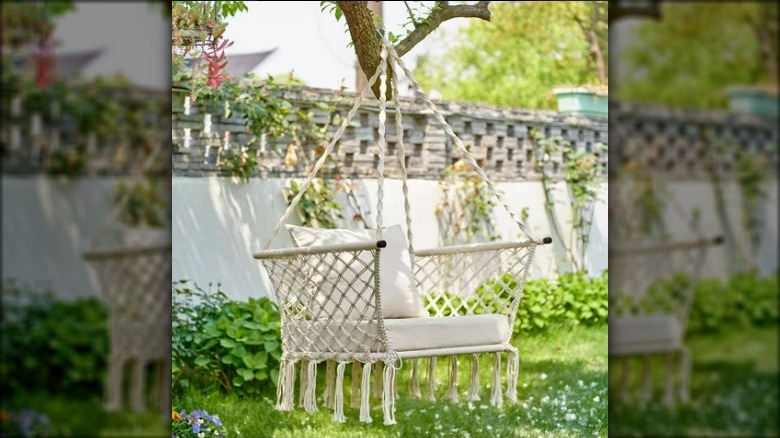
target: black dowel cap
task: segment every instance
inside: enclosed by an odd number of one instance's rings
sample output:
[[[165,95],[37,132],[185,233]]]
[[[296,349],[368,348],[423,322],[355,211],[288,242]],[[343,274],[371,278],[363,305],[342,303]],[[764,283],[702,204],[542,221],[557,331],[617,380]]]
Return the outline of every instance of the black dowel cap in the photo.
[[[387,246],[387,242],[385,240],[381,240],[377,242],[377,247],[380,248],[385,248]]]
[[[723,244],[724,240],[723,236],[717,236],[713,239],[713,243],[717,245]]]
[[[550,237],[544,237],[543,239],[543,243],[545,244],[549,244],[552,243],[552,238]]]

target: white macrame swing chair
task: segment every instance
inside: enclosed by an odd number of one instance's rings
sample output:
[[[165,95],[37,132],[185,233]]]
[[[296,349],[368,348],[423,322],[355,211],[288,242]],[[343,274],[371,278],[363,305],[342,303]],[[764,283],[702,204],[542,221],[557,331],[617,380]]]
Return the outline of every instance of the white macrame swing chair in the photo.
[[[518,350],[511,344],[515,317],[536,246],[551,243],[551,238],[537,239],[515,214],[435,105],[423,91],[390,43],[383,38],[380,64],[338,129],[271,233],[262,251],[253,255],[261,261],[271,282],[281,315],[282,356],[277,391],[277,410],[291,411],[294,406],[296,364],[300,363],[300,405],[309,413],[317,411],[316,392],[316,374],[318,363],[327,362],[324,404],[333,410],[334,421],[344,422],[344,376],[347,365],[351,364],[352,381],[351,406],[359,409],[359,421],[370,423],[369,401],[374,370],[373,393],[382,400],[384,424],[395,425],[395,375],[404,358],[412,361],[410,393],[413,398],[420,398],[418,359],[428,358],[427,397],[434,400],[436,357],[451,357],[447,399],[457,401],[458,355],[471,355],[471,382],[468,392],[468,400],[479,400],[478,353],[492,353],[494,358],[491,405],[502,405],[500,353],[508,353],[505,397],[515,402],[519,362]],[[414,250],[408,192],[402,119],[397,90],[399,72],[403,72],[449,135],[526,237],[524,241],[470,244],[423,250]],[[269,249],[272,241],[289,218],[378,78],[380,82],[378,141],[378,179],[376,231],[319,230],[288,226],[297,248]],[[383,229],[383,203],[386,103],[388,60],[393,72],[391,87],[406,217],[406,233],[397,225]],[[411,297],[398,298],[392,294],[408,275]]]
[[[151,363],[157,364],[153,391],[156,407],[163,419],[170,415],[171,353],[170,337],[171,329],[170,297],[169,292],[171,277],[171,246],[168,229],[141,238],[122,238],[119,217],[131,194],[129,189],[116,203],[114,208],[93,238],[89,249],[82,254],[96,276],[108,314],[109,324],[109,351],[104,410],[113,411],[121,409],[123,404],[124,368],[129,362],[132,368],[129,385],[129,402],[132,409],[138,412],[145,410],[146,389],[146,366]],[[161,150],[156,145],[141,167],[141,173],[145,173]],[[109,236],[116,236],[117,243],[106,243]]]
[[[692,367],[691,355],[685,341],[688,318],[695,296],[696,287],[701,275],[710,248],[723,244],[723,236],[707,237],[689,223],[689,232],[694,238],[672,241],[646,238],[642,239],[631,238],[619,239],[620,244],[610,244],[609,251],[610,268],[609,293],[610,297],[609,320],[609,358],[621,363],[621,373],[619,379],[610,386],[616,389],[618,398],[625,403],[632,399],[630,387],[632,359],[642,359],[640,387],[637,402],[646,403],[651,400],[653,391],[651,360],[653,356],[663,356],[665,360],[663,403],[670,406],[679,402],[686,403],[690,400],[690,378]],[[679,214],[684,210],[680,205],[672,203]],[[617,209],[624,215],[631,209],[627,207]],[[673,286],[674,290],[665,290],[658,287]],[[613,224],[626,219],[620,216]],[[612,196],[617,204],[620,196]],[[675,379],[679,383],[675,390]]]

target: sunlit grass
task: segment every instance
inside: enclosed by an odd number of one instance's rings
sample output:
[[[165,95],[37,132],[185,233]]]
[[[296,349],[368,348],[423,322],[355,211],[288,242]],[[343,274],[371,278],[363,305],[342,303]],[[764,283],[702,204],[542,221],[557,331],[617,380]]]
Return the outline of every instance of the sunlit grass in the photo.
[[[654,392],[652,401],[644,405],[636,401],[640,366],[639,362],[633,362],[633,401],[626,404],[618,402],[616,397],[611,399],[609,423],[610,433],[619,436],[778,436],[778,349],[778,332],[777,327],[726,329],[720,334],[698,336],[688,340],[693,360],[693,372],[691,382],[691,402],[669,409],[661,403],[664,366],[659,357],[652,361]]]
[[[469,379],[470,360],[462,355],[459,371],[459,403],[442,400],[447,386],[449,359],[439,359],[437,373],[437,401],[409,399],[408,395],[409,361],[405,361],[397,381],[400,397],[396,404],[396,426],[383,426],[380,400],[371,398],[373,424],[366,425],[358,422],[358,410],[349,407],[350,388],[348,371],[345,377],[345,414],[348,422],[342,424],[331,421],[332,412],[322,406],[324,364],[319,372],[318,393],[319,412],[311,416],[298,407],[290,414],[274,411],[275,393],[253,399],[192,391],[174,399],[177,409],[203,409],[219,415],[231,436],[252,437],[281,436],[310,437],[345,436],[455,436],[466,437],[489,436],[607,436],[607,326],[554,328],[544,334],[526,337],[515,344],[520,348],[521,362],[517,404],[506,403],[498,409],[489,405],[492,358],[485,356],[480,362],[481,402],[465,402]]]

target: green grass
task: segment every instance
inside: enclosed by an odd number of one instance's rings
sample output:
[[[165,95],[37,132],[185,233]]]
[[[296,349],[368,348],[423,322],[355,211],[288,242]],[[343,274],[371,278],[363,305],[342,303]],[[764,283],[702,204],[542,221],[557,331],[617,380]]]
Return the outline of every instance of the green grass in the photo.
[[[213,414],[218,414],[227,428],[229,436],[245,437],[414,436],[454,436],[467,437],[490,436],[550,436],[554,437],[607,436],[607,326],[592,327],[577,326],[554,328],[543,334],[526,337],[515,344],[520,347],[521,361],[517,404],[506,402],[498,409],[489,405],[492,359],[485,355],[480,364],[481,402],[464,401],[468,386],[470,359],[462,355],[459,370],[459,403],[443,401],[448,375],[449,359],[439,359],[437,371],[437,401],[413,400],[408,397],[408,384],[410,361],[404,361],[403,368],[396,377],[400,397],[396,403],[396,426],[383,426],[380,400],[371,398],[373,424],[366,425],[358,421],[358,410],[349,407],[350,391],[349,367],[345,376],[345,415],[348,421],[342,424],[331,421],[332,412],[322,406],[324,365],[320,366],[318,386],[318,413],[310,415],[298,406],[291,414],[274,411],[275,394],[254,399],[191,391],[173,398],[177,409],[204,409]],[[505,369],[505,359],[502,363],[502,377]]]
[[[161,419],[160,415],[155,412],[136,413],[127,411],[111,413],[104,412],[99,399],[85,399],[69,398],[47,394],[20,394],[15,396],[13,400],[3,400],[3,410],[17,412],[23,409],[32,409],[47,416],[50,421],[50,427],[46,429],[45,436],[84,437],[164,437],[170,436],[170,421]]]
[[[616,393],[610,398],[609,429],[611,435],[624,436],[778,436],[778,334],[777,327],[724,329],[721,334],[695,336],[687,341],[694,361],[691,382],[691,403],[667,409],[661,402],[663,363],[656,357],[652,363],[654,388],[654,399],[645,406],[634,400],[626,404],[618,402]],[[636,361],[631,364],[633,378],[631,389],[639,388],[640,363]]]

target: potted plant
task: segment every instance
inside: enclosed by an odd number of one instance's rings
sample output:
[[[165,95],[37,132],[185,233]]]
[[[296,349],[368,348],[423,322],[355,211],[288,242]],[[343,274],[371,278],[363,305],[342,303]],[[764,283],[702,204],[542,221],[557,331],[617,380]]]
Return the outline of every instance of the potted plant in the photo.
[[[777,88],[768,86],[734,86],[726,89],[728,100],[729,109],[734,112],[768,118],[777,118],[779,101]]]
[[[153,179],[146,179],[132,185],[122,182],[118,184],[114,193],[114,202],[120,206],[120,221],[125,225],[119,229],[118,236],[121,243],[127,246],[150,246],[166,244],[170,242],[170,234],[166,226],[167,205],[161,195],[161,191]]]
[[[595,87],[593,86],[581,86],[579,87],[556,88],[553,92],[557,98],[558,111],[564,113],[601,117],[608,117],[608,105],[607,90],[606,86]]]

